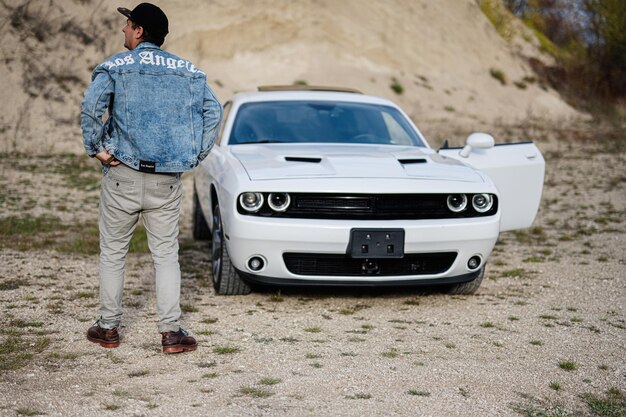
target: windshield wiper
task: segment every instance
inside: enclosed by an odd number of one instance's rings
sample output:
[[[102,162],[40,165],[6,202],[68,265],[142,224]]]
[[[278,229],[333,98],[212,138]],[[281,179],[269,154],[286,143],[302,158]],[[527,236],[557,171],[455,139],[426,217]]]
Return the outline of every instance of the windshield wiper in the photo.
[[[286,142],[278,140],[266,139],[261,140],[254,141],[238,142],[233,144],[258,144],[277,143],[286,143]]]

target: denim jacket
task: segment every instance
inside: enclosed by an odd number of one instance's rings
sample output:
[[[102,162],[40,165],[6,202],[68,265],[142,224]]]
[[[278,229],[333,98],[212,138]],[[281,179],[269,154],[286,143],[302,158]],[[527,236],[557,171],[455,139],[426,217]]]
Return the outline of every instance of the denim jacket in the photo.
[[[216,139],[222,117],[222,107],[206,82],[206,75],[189,62],[163,50],[150,42],[142,42],[134,50],[114,55],[96,67],[92,76],[92,82],[85,93],[82,105],[81,124],[85,149],[88,155],[93,156],[105,149],[118,160],[134,169],[149,172],[182,172],[192,169],[207,156]],[[103,115],[108,108],[109,118],[103,123]]]

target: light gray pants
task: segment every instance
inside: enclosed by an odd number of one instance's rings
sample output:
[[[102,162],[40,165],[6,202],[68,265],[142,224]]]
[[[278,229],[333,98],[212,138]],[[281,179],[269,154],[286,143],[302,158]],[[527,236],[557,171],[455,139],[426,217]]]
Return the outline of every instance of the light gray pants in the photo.
[[[156,282],[157,308],[159,319],[158,328],[159,332],[178,331],[181,312],[180,307],[180,269],[178,259],[178,225],[182,193],[180,174],[160,174],[139,172],[121,164],[109,168],[103,177],[101,189],[99,227],[100,233],[100,316],[98,322],[101,327],[107,328],[118,327],[122,316],[122,295],[124,283],[124,264],[133,232],[141,214],[155,268]]]

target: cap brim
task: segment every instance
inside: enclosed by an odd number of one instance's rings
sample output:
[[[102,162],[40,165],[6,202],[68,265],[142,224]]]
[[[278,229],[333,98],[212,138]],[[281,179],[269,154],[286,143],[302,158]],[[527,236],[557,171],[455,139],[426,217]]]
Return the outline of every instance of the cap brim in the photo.
[[[118,7],[117,10],[119,12],[123,15],[127,17],[127,18],[132,20],[131,17],[131,10],[127,9],[129,8]]]

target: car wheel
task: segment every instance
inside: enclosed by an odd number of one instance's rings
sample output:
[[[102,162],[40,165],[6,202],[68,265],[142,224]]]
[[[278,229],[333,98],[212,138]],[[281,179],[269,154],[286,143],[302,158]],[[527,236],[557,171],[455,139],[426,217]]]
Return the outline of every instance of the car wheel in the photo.
[[[193,213],[192,217],[193,227],[193,237],[195,240],[199,240],[206,241],[211,239],[211,233],[204,215],[202,212],[199,201],[199,199],[194,186],[193,199]]]
[[[468,295],[473,294],[478,290],[482,282],[485,272],[485,266],[483,266],[478,276],[474,280],[467,282],[450,286],[448,290],[448,294]]]
[[[251,289],[249,285],[243,281],[236,271],[231,262],[224,236],[219,206],[216,205],[213,211],[212,236],[212,261],[213,283],[216,293],[222,295],[243,295],[251,293]]]

